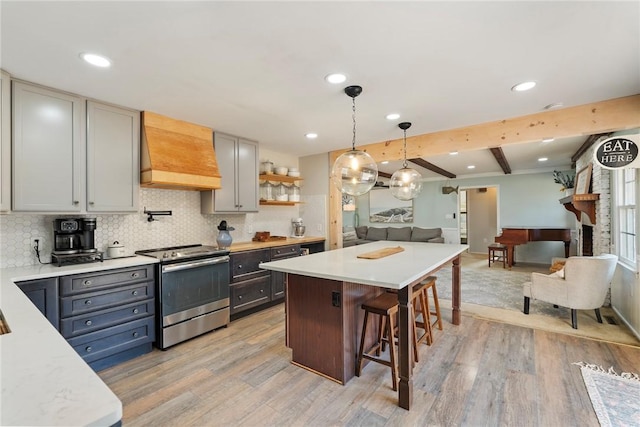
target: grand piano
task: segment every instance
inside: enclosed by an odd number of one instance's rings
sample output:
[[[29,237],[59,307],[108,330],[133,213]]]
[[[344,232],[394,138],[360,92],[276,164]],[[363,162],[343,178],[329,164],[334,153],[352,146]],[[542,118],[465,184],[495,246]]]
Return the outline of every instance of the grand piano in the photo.
[[[495,242],[503,244],[507,247],[507,263],[510,269],[515,264],[514,253],[514,249],[516,245],[523,244],[534,241],[563,241],[565,249],[565,257],[569,257],[571,237],[570,228],[540,227],[534,227],[516,226],[514,227],[502,227],[502,234],[495,237]]]

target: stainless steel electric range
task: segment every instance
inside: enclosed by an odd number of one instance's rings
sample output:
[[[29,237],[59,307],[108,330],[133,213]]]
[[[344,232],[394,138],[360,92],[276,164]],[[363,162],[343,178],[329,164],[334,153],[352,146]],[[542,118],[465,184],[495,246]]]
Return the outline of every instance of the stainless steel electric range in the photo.
[[[229,251],[210,246],[196,245],[189,245],[136,251],[136,254],[153,257],[159,260],[157,274],[156,347],[164,349],[196,336],[227,325],[230,321],[229,302]]]

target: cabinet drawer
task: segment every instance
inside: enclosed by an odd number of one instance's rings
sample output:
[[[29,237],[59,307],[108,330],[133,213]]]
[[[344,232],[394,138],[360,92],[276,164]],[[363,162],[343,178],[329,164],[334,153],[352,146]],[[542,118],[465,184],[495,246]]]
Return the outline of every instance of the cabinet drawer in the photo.
[[[153,342],[155,338],[154,319],[152,315],[148,317],[87,334],[67,340],[70,345],[81,355],[86,362],[91,362],[123,351],[138,346],[147,342]]]
[[[137,282],[146,281],[154,278],[153,269],[152,265],[136,267],[94,273],[69,276],[64,276],[60,278],[60,293],[62,296],[71,295],[83,292],[89,292],[97,289],[101,289],[126,284],[132,284]]]
[[[246,281],[230,286],[230,313],[232,314],[263,304],[269,302],[271,299],[271,275],[267,275]]]
[[[116,305],[120,305],[148,299],[154,297],[154,282],[148,282],[120,287],[112,289],[60,298],[61,306],[61,317],[65,318],[73,315],[77,315],[95,311],[111,307]]]
[[[285,246],[276,247],[271,249],[271,260],[279,259],[288,258],[296,256],[299,256],[300,252],[300,245],[289,245]]]
[[[66,338],[90,332],[123,323],[154,314],[154,299],[145,301],[116,307],[65,319],[61,319],[60,324],[60,332]]]
[[[230,263],[232,282],[242,281],[263,273],[268,272],[259,268],[259,263],[270,261],[270,251],[266,249],[264,250],[260,250],[248,251],[231,254]]]

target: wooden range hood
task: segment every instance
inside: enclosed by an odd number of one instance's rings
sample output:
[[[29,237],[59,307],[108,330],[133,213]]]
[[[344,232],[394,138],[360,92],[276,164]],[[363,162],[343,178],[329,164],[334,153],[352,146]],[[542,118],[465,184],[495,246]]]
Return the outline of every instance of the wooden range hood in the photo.
[[[218,167],[213,144],[213,130],[206,127],[174,119],[151,112],[146,111],[142,113],[141,158],[141,187],[186,190],[212,190],[221,188],[221,178]]]

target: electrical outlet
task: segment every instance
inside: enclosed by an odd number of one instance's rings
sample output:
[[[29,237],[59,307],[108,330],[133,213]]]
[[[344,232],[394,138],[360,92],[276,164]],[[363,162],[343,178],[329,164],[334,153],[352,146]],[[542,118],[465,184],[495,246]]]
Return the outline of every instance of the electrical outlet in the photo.
[[[253,226],[251,225],[247,225],[245,228],[247,234],[252,235],[253,233]]]
[[[32,248],[38,246],[38,248],[42,248],[43,243],[44,243],[42,237],[34,237],[31,239],[32,247]]]
[[[318,223],[316,227],[318,232],[322,232],[322,224]]]

